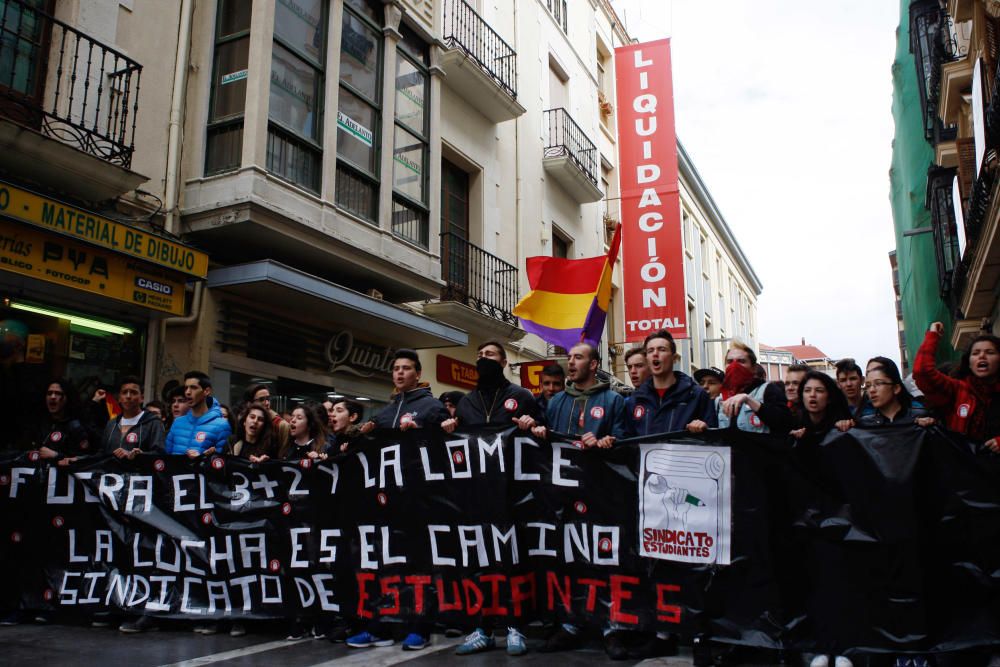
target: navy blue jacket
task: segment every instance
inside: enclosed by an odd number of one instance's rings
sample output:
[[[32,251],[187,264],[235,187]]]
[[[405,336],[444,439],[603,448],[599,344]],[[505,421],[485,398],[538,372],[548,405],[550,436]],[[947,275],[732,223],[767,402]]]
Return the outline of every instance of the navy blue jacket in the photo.
[[[434,397],[428,386],[420,386],[409,391],[394,393],[388,405],[375,415],[373,420],[378,428],[387,429],[399,429],[401,419],[412,420],[418,428],[437,428],[446,419],[450,417],[449,413],[442,403]]]
[[[630,411],[625,418],[627,437],[632,437],[681,431],[693,420],[703,420],[709,427],[714,428],[718,425],[716,410],[707,393],[687,375],[679,371],[674,371],[676,382],[660,397],[653,385],[653,377],[649,378],[637,388],[630,398]]]

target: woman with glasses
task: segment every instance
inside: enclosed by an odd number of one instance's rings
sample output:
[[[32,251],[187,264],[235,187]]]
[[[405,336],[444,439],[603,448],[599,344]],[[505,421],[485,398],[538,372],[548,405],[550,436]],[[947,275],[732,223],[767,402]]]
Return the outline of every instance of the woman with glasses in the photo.
[[[908,424],[915,423],[921,426],[930,426],[936,422],[925,409],[913,405],[913,397],[903,383],[899,370],[895,363],[885,358],[879,358],[879,364],[874,366],[870,363],[863,387],[875,411],[858,419],[858,424],[862,426],[876,426],[890,424]]]

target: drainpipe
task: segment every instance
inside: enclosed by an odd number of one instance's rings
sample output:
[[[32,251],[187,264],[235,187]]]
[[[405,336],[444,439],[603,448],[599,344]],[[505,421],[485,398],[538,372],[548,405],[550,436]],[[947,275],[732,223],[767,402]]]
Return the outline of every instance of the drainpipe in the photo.
[[[169,115],[167,157],[165,180],[165,199],[166,213],[164,228],[168,234],[176,236],[178,225],[177,220],[182,124],[190,52],[192,19],[195,0],[182,0],[181,4],[170,111]],[[158,350],[158,368],[162,367],[165,348],[166,330],[168,326],[189,325],[195,323],[199,316],[204,281],[199,281],[195,284],[190,315],[178,317],[166,318],[160,321],[157,344]]]
[[[167,209],[164,227],[166,232],[176,236],[178,224],[177,217],[181,147],[182,121],[190,53],[192,20],[194,0],[182,0],[176,52],[173,85],[169,117],[167,158],[165,188],[165,204]],[[188,316],[165,318],[161,330],[161,345],[166,326],[186,325],[194,323],[198,319],[204,282],[200,281],[195,284],[191,312]]]
[[[194,0],[182,0],[171,101],[169,116],[165,193],[166,216],[164,227],[167,233],[176,235],[177,220],[178,190],[183,109],[184,105],[191,39],[191,31]]]

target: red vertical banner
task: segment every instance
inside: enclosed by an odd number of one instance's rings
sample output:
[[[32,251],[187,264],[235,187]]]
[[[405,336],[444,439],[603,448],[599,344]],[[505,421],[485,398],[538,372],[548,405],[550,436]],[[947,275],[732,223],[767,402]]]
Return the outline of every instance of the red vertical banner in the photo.
[[[651,332],[666,328],[675,338],[687,338],[687,316],[679,193],[677,147],[675,132],[669,39],[615,48],[620,191],[621,196],[623,284],[622,288],[626,341],[641,341]]]

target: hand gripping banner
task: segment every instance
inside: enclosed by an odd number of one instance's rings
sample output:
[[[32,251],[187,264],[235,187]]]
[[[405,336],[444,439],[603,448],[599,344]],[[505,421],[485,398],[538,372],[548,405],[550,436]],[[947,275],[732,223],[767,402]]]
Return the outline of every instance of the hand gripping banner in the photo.
[[[22,453],[0,458],[0,612],[20,608],[89,613],[111,610],[193,620],[322,616],[404,622],[419,617],[466,628],[500,619],[514,625],[547,618],[590,626],[707,634],[718,641],[813,651],[945,651],[1000,642],[1000,459],[940,431],[900,426],[831,434],[820,446],[794,448],[785,439],[719,430],[696,437],[667,435],[620,443],[610,450],[580,450],[569,440],[538,441],[517,430],[484,429],[452,434],[383,432],[363,443],[358,452],[327,461],[249,463],[239,458],[142,455],[131,462],[96,456],[65,467],[41,463]]]

